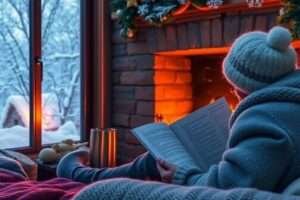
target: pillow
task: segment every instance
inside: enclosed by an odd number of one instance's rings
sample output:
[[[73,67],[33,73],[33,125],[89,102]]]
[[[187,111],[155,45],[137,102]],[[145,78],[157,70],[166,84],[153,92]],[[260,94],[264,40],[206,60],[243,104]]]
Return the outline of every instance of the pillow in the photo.
[[[0,168],[2,168],[16,172],[27,178],[29,178],[31,180],[36,180],[37,178],[37,164],[31,159],[27,156],[21,153],[9,150],[0,150],[0,159],[1,157],[0,164]]]

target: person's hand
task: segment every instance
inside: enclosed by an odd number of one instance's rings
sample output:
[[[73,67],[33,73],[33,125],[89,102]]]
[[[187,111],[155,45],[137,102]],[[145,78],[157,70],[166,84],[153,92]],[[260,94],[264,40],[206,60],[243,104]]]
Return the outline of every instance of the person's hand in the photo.
[[[173,165],[163,160],[159,159],[158,159],[156,163],[156,165],[161,177],[161,181],[167,183],[171,183],[174,175],[176,171],[176,166]]]

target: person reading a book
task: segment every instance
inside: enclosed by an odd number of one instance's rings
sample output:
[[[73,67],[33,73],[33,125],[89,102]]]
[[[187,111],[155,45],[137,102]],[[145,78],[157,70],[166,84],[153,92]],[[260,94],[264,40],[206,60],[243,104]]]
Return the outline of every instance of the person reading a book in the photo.
[[[211,166],[206,172],[198,169],[187,170],[164,163],[164,168],[160,168],[160,173],[167,176],[167,180],[171,179],[173,183],[188,185],[208,186],[225,189],[240,187],[248,187],[275,192],[281,192],[290,184],[300,176],[300,72],[297,68],[297,55],[295,50],[291,45],[292,38],[290,32],[282,27],[274,27],[269,33],[257,32],[247,33],[237,38],[223,62],[223,73],[227,80],[234,88],[241,101],[232,115],[229,123],[230,133],[227,146],[220,162]]]
[[[268,33],[257,31],[244,34],[235,40],[223,63],[223,72],[227,80],[235,89],[241,101],[232,115],[229,124],[229,135],[226,148],[218,162],[205,169],[198,167],[174,165],[163,159],[156,160],[149,154],[144,154],[131,163],[114,168],[96,169],[84,167],[80,159],[87,156],[87,152],[74,152],[62,159],[58,167],[58,175],[81,181],[88,182],[116,177],[127,177],[143,179],[148,177],[157,178],[164,182],[185,185],[209,186],[224,189],[239,187],[247,187],[276,192],[281,192],[292,182],[300,176],[300,72],[296,69],[297,55],[295,50],[291,45],[292,36],[287,29],[278,26],[271,29]],[[208,147],[198,145],[197,148],[210,152],[215,150]]]

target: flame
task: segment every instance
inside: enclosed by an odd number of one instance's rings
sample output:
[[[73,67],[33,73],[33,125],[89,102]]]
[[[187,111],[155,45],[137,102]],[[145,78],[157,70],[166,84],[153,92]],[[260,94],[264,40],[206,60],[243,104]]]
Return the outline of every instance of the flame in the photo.
[[[236,111],[235,110],[236,105],[232,102],[228,102],[229,106],[229,108],[231,111],[232,112]],[[216,98],[212,98],[209,102],[209,104],[210,104],[214,103],[217,99]]]
[[[192,68],[192,60],[186,56],[193,55],[199,55],[203,56],[210,55],[216,55],[218,58],[228,51],[230,47],[222,47],[218,48],[205,48],[193,50],[192,49],[186,50],[181,50],[165,52],[159,52],[155,55],[154,66],[155,70],[154,75],[154,85],[152,93],[154,97],[154,122],[163,122],[169,124],[174,122],[192,112],[194,109],[214,102],[222,96],[226,96],[231,112],[232,110],[233,112],[237,102],[235,95],[231,90],[230,84],[226,85],[224,78],[217,79],[220,87],[209,86],[205,91],[203,98],[199,97],[194,94]],[[220,78],[223,74],[219,73],[215,75],[220,74]],[[206,77],[212,79],[215,77]]]

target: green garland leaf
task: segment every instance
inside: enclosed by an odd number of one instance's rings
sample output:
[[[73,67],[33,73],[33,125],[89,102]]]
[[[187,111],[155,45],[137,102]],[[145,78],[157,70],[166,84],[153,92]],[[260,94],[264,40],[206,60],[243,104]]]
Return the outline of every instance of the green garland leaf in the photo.
[[[161,25],[170,20],[172,11],[176,10],[181,4],[180,0],[140,0],[137,7],[127,7],[127,0],[112,0],[111,3],[112,12],[117,13],[120,25],[121,25],[121,34],[126,37],[128,32],[136,29],[135,22],[136,17],[142,17],[146,21],[151,24],[157,25]],[[207,1],[208,0],[192,0],[196,2],[203,1]]]
[[[283,13],[279,18],[279,23],[280,23],[288,27],[291,31],[295,40],[300,38],[300,1],[298,0],[283,0],[284,6],[282,11]]]
[[[181,5],[187,2],[189,0],[139,0],[139,3],[137,7],[127,7],[127,0],[111,0],[111,4],[112,12],[117,13],[121,27],[121,33],[124,37],[128,37],[128,32],[136,30],[135,20],[137,17],[141,17],[149,23],[156,25],[161,25],[167,22],[171,19],[171,13],[175,10]],[[282,0],[284,5],[283,8],[283,14],[279,18],[279,23],[284,25],[288,27],[291,31],[295,39],[300,39],[300,0]],[[205,6],[209,0],[190,0],[191,3],[200,6]]]
[[[199,6],[205,6],[207,4],[207,0],[192,0],[191,2],[196,5]]]
[[[135,19],[138,17],[142,17],[146,21],[151,24],[157,25],[159,26],[171,20],[171,13],[184,3],[187,3],[187,0],[140,0],[137,7],[127,7],[127,0],[112,0],[111,2],[112,12],[116,13],[118,17],[121,28],[121,34],[125,37],[127,37],[129,32],[136,30]],[[207,0],[191,0],[191,2],[197,5],[206,5]]]

